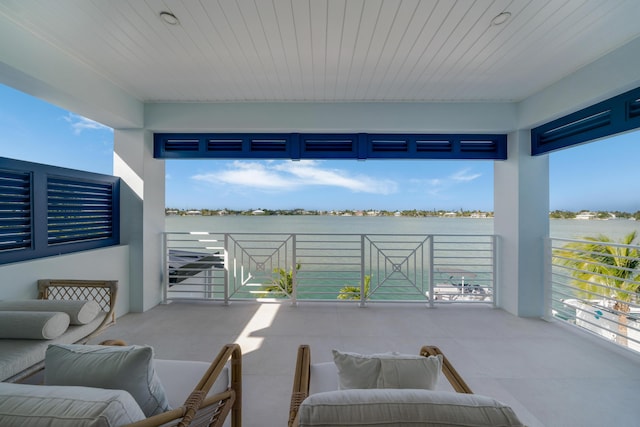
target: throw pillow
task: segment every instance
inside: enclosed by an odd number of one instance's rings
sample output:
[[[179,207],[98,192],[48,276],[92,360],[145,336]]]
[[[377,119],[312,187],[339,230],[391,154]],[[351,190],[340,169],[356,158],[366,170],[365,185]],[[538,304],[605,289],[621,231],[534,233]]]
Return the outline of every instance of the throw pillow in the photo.
[[[340,390],[355,389],[386,388],[396,388],[435,389],[442,366],[442,356],[425,356],[396,353],[384,353],[368,355],[348,352],[342,352],[334,349],[332,351],[338,372]]]
[[[91,300],[87,301],[79,300],[12,300],[8,301],[0,301],[0,311],[36,311],[63,312],[69,315],[71,325],[81,325],[89,323],[97,317],[101,310],[100,305],[95,301]]]
[[[0,338],[7,339],[53,339],[58,337],[66,331],[70,322],[70,318],[66,313],[58,312],[40,312],[18,311],[0,311]]]
[[[355,353],[343,352],[333,349],[334,362],[338,370],[339,384],[339,390],[356,389],[363,389],[376,388],[380,369],[380,360],[376,357]]]
[[[77,345],[51,344],[47,349],[45,357],[45,385],[64,385],[92,387],[125,390],[131,394],[147,417],[166,411],[170,409],[164,389],[156,373],[154,363],[154,353],[152,347],[146,346],[123,346]]]
[[[399,354],[396,358],[380,358],[381,366],[380,371],[377,388],[416,389],[424,389],[433,390],[436,388],[438,380],[442,367],[442,355],[426,357],[422,356],[406,358]]]

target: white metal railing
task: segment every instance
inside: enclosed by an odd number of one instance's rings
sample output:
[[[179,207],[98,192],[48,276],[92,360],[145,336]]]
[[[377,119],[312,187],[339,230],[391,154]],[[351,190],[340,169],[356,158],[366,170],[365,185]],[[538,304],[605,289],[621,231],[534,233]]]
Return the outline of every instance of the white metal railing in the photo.
[[[348,234],[310,233],[227,233],[205,232],[164,232],[163,236],[164,246],[164,300],[199,299],[225,301],[270,298],[287,299],[294,303],[298,301],[350,301],[364,304],[369,301],[382,302],[398,301],[434,304],[460,302],[493,304],[495,299],[495,237],[491,235]]]
[[[640,351],[640,271],[639,246],[625,245],[609,242],[601,243],[590,241],[552,238],[547,240],[547,307],[548,315],[575,325],[630,349]]]

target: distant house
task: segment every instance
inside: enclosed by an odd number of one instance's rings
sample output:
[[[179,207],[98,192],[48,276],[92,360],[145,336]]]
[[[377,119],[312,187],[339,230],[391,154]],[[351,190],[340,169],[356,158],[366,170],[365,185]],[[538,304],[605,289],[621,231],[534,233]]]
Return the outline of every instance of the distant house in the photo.
[[[577,214],[575,218],[576,219],[587,220],[596,219],[596,214],[592,212],[582,212],[578,214]]]
[[[186,215],[193,216],[197,216],[202,215],[202,212],[199,210],[190,210],[186,212]]]
[[[258,209],[253,211],[252,210],[252,215],[261,215],[265,214],[265,211],[260,209]]]
[[[447,212],[443,214],[443,217],[456,217],[457,215],[457,213],[455,212]]]
[[[487,214],[484,212],[475,212],[470,215],[471,218],[487,218]]]

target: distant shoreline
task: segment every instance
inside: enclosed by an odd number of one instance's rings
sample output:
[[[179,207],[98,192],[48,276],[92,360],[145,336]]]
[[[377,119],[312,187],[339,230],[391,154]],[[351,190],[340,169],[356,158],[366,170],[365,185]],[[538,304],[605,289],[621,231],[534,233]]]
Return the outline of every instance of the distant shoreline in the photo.
[[[341,216],[372,217],[430,217],[488,219],[495,217],[493,212],[477,210],[460,210],[456,211],[436,210],[398,210],[394,211],[382,210],[316,210],[294,209],[279,209],[275,210],[265,209],[234,210],[228,209],[185,209],[165,208],[165,215],[170,216],[315,216]],[[591,211],[583,210],[575,212],[569,211],[556,210],[549,213],[549,219],[605,220],[619,219],[640,220],[640,210],[633,213],[614,211]]]

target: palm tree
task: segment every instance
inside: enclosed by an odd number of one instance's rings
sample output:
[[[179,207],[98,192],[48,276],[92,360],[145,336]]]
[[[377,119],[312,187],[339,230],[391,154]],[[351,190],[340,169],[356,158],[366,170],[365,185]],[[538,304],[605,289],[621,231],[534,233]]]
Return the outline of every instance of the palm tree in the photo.
[[[361,297],[360,290],[360,286],[352,286],[346,285],[340,289],[339,294],[337,297],[338,299],[351,300],[359,300]],[[364,286],[365,300],[369,298],[370,282],[371,277],[367,274],[364,278]]]
[[[630,303],[637,301],[640,284],[640,246],[633,246],[638,234],[634,231],[623,237],[619,243],[626,246],[618,246],[608,237],[604,235],[593,237],[584,237],[585,242],[570,242],[554,252],[554,263],[571,268],[574,279],[572,283],[587,294],[587,299],[592,299],[594,294],[615,300],[613,308],[619,315],[617,341],[621,345],[627,346],[627,315],[630,311]]]
[[[271,285],[266,287],[265,290],[267,292],[264,296],[274,295],[277,297],[290,296],[293,292],[293,269],[287,270],[278,267],[273,269],[273,273],[277,275],[272,281]],[[302,264],[298,263],[296,265],[296,271],[300,270]]]

